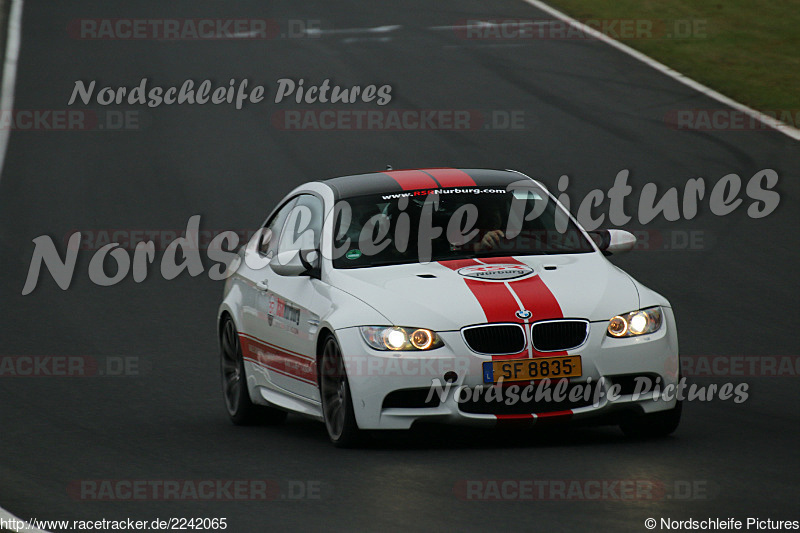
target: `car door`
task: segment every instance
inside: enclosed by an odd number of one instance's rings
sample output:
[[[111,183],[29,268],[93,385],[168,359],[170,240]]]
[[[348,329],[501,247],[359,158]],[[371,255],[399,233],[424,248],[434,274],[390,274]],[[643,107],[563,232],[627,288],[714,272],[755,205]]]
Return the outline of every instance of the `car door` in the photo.
[[[281,276],[268,267],[261,270],[255,305],[258,319],[254,324],[254,331],[270,383],[278,388],[309,399],[319,400],[316,375],[316,336],[320,318],[318,312],[324,307],[324,299],[320,293],[321,280],[306,276]],[[318,249],[323,218],[323,201],[313,194],[300,194],[289,207],[283,221],[277,219],[274,226],[283,225],[279,232],[273,227],[268,241],[262,245],[262,253],[269,261],[273,260],[276,253],[297,250]]]
[[[269,260],[277,252],[278,238],[289,214],[296,201],[296,196],[286,202],[269,217],[256,242],[250,243],[245,247],[244,258],[238,269],[238,273],[244,282],[242,301],[242,327],[240,333],[240,338],[243,357],[249,365],[248,379],[255,380],[256,385],[263,387],[270,387],[270,373],[268,367],[270,357],[265,343],[269,342],[268,333],[262,325],[268,318],[265,310],[264,299],[268,288],[269,276],[272,272],[268,266]]]

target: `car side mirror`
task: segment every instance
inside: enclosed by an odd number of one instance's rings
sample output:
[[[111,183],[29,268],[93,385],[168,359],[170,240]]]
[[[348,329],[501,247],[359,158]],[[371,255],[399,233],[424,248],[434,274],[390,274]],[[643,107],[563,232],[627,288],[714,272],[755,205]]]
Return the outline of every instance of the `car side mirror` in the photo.
[[[637,239],[633,234],[625,230],[613,229],[604,229],[602,230],[596,230],[588,232],[590,236],[600,250],[605,255],[617,255],[632,250],[636,243]]]
[[[268,266],[277,274],[283,276],[309,276],[319,278],[320,272],[319,259],[320,255],[317,250],[290,250],[277,253],[270,261]]]

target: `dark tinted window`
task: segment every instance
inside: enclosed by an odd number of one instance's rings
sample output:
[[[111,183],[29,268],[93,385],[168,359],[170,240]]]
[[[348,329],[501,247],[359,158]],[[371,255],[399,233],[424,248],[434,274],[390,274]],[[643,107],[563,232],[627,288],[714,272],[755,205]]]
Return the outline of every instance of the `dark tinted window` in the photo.
[[[585,253],[595,251],[580,230],[543,190],[467,189],[422,191],[353,197],[342,201],[337,207],[334,230],[334,268],[345,268],[469,258],[555,254]],[[437,228],[442,232],[436,236]]]

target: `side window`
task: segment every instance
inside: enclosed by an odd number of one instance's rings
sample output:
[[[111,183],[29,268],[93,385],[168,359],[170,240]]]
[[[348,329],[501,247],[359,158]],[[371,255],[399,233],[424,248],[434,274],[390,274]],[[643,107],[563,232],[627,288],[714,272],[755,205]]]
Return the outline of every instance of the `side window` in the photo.
[[[280,238],[279,251],[318,249],[323,223],[323,204],[321,199],[309,194],[303,194],[298,197],[288,216]]]
[[[268,231],[264,232],[259,245],[259,253],[271,259],[277,253],[279,240],[284,225],[289,214],[296,203],[297,199],[295,198],[284,205],[271,219],[265,226]]]

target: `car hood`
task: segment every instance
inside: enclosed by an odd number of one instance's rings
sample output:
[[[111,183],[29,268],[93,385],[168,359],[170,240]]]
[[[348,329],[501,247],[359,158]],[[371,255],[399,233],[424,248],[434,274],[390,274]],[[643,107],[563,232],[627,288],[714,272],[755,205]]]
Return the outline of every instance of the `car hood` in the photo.
[[[363,301],[385,316],[392,325],[429,328],[439,331],[457,330],[468,325],[492,322],[520,322],[562,318],[583,318],[592,321],[607,320],[615,315],[638,309],[639,301],[637,286],[632,278],[609,262],[599,253],[474,259],[350,269],[339,269],[331,271],[331,284]]]

